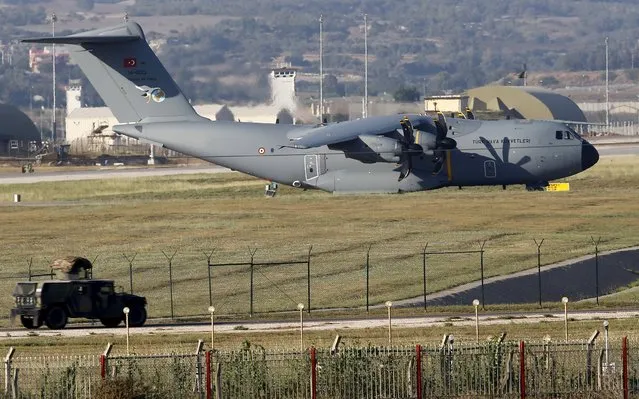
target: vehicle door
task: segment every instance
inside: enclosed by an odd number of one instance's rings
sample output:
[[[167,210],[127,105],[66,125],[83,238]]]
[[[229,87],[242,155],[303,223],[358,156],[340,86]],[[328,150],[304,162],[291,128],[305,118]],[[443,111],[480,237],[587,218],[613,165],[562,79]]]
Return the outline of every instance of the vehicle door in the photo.
[[[73,282],[73,289],[71,293],[69,307],[72,313],[71,317],[91,317],[93,311],[92,288],[90,284],[82,282]]]

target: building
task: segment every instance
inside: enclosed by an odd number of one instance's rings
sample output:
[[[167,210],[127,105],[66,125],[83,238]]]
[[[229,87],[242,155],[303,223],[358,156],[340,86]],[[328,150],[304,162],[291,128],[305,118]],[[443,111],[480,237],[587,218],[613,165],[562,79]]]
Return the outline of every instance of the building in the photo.
[[[36,151],[41,140],[40,132],[30,118],[16,107],[5,104],[0,104],[0,156],[26,156]]]
[[[500,112],[510,117],[543,120],[560,120],[580,122],[587,122],[585,115],[576,103],[569,98],[556,92],[539,87],[531,86],[493,86],[486,86],[467,90],[469,108],[476,112],[487,111]]]
[[[424,102],[424,108],[426,112],[435,112],[440,111],[444,113],[453,113],[464,112],[468,104],[469,97],[466,95],[443,95],[439,96],[435,96],[425,97]]]

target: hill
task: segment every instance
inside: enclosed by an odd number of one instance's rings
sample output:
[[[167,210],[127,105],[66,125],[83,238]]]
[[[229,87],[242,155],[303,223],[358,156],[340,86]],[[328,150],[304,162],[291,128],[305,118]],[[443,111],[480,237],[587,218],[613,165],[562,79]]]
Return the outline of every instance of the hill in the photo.
[[[111,24],[121,19],[125,12],[144,26],[150,38],[158,43],[161,58],[188,96],[196,101],[260,101],[267,96],[265,73],[275,61],[285,61],[307,73],[317,73],[319,68],[319,16],[324,15],[324,65],[326,73],[336,77],[325,90],[327,96],[357,95],[362,93],[364,38],[363,12],[368,14],[369,63],[370,91],[372,95],[393,91],[402,84],[412,85],[431,94],[449,90],[457,91],[499,80],[521,70],[523,64],[542,74],[558,71],[601,71],[605,64],[604,39],[610,37],[610,65],[612,69],[633,68],[638,48],[639,20],[639,3],[631,0],[519,0],[480,2],[470,0],[417,2],[402,0],[379,0],[373,3],[362,0],[330,0],[323,2],[301,2],[297,0],[139,0],[116,3],[106,0],[0,0],[0,37],[5,41],[37,31],[47,31],[46,15],[55,10],[59,19],[57,27],[61,32]],[[309,80],[300,83],[301,91],[317,92],[317,82]],[[250,83],[238,84],[238,75]],[[0,100],[6,100],[6,95],[0,91]],[[72,69],[67,75],[80,75]]]

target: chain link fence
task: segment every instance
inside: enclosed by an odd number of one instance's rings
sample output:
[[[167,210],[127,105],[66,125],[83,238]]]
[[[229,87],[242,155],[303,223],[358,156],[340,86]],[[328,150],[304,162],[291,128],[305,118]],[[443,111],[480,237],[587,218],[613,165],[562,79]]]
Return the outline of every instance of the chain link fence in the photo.
[[[310,348],[303,352],[265,350],[260,347],[248,347],[233,351],[204,351],[200,342],[196,353],[140,355],[51,356],[25,357],[10,355],[6,357],[2,381],[6,398],[109,398],[140,395],[149,398],[415,398],[503,397],[508,398],[543,397],[570,397],[627,398],[638,394],[639,343],[625,338],[607,343],[578,341],[562,343],[548,342],[503,342],[499,339],[483,343],[455,343],[452,336],[446,336],[440,345],[408,347],[352,347],[324,349]]]
[[[636,281],[638,272],[631,259],[639,250],[600,254],[596,241],[593,247],[593,256],[580,259],[575,264],[554,268],[548,266],[545,260],[557,258],[557,253],[547,242],[540,249],[530,240],[525,251],[520,248],[512,248],[513,255],[509,264],[496,260],[493,248],[483,243],[464,244],[457,250],[426,245],[422,246],[378,245],[350,247],[322,246],[263,248],[248,247],[244,250],[228,250],[204,249],[200,252],[168,248],[156,252],[151,249],[93,254],[85,256],[94,263],[93,278],[115,279],[117,290],[146,296],[149,317],[184,317],[205,315],[208,305],[215,305],[217,315],[266,313],[295,310],[299,303],[304,304],[306,310],[339,308],[370,307],[392,300],[399,306],[424,306],[470,305],[474,299],[479,299],[482,306],[496,304],[557,302],[565,295],[572,301],[589,298],[595,298]],[[27,258],[24,267],[24,273],[0,272],[0,291],[11,293],[17,281],[51,279],[50,259]],[[526,275],[497,282],[490,278],[527,269]],[[443,290],[474,282],[454,294],[439,295]],[[0,306],[12,307],[11,296],[0,297]],[[567,279],[573,281],[570,286],[560,283]]]

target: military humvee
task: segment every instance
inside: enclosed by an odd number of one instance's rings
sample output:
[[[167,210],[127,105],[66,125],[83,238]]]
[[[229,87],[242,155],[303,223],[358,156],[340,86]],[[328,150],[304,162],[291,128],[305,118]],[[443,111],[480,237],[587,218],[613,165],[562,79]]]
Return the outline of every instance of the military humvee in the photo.
[[[105,327],[117,327],[124,319],[123,308],[129,306],[129,326],[138,327],[144,324],[147,316],[145,307],[147,299],[139,296],[115,292],[113,280],[72,280],[67,281],[19,282],[14,289],[15,305],[11,312],[12,319],[19,315],[23,326],[30,329],[38,328],[44,323],[49,329],[61,329],[66,326],[68,318],[78,318],[99,319]]]
[[[71,264],[63,274],[68,279],[62,280],[18,282],[14,290],[15,306],[11,311],[12,320],[19,315],[23,326],[30,329],[38,328],[44,323],[49,329],[61,329],[65,327],[69,318],[78,318],[99,319],[105,327],[117,327],[124,319],[123,308],[129,307],[129,325],[133,327],[140,327],[145,323],[147,315],[145,307],[147,299],[135,295],[115,292],[113,280],[93,280],[90,273],[91,263],[83,258],[68,258],[64,261]],[[78,270],[84,270],[84,276],[80,279]]]

